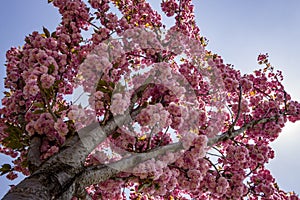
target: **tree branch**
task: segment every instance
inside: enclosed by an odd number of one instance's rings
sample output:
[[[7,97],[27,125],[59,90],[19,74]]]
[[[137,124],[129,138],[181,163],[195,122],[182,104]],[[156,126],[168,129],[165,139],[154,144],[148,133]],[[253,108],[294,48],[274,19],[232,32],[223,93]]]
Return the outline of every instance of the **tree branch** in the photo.
[[[212,138],[209,138],[207,146],[212,146],[217,143],[223,141],[230,139],[231,139],[242,133],[248,129],[254,126],[255,125],[265,123],[276,120],[280,117],[278,115],[267,118],[263,118],[258,120],[254,120],[246,124],[240,128],[236,130],[232,131],[229,130],[225,132],[220,135],[218,135]]]
[[[116,162],[105,165],[93,166],[86,169],[84,171],[80,176],[76,177],[76,181],[74,182],[72,190],[75,188],[75,194],[79,197],[84,197],[86,194],[84,188],[90,185],[99,183],[108,179],[112,177],[118,173],[123,171],[134,167],[141,163],[153,158],[155,158],[168,152],[177,152],[183,149],[181,141],[170,145],[169,145],[156,148],[148,152],[142,153],[133,154],[132,156],[123,159]],[[242,133],[255,125],[264,123],[275,120],[280,116],[273,116],[273,117],[256,120],[250,122],[245,125],[239,129],[234,131],[227,131],[222,134],[208,140],[208,146],[212,147],[214,145],[219,142],[227,140],[233,138],[238,135]]]
[[[157,156],[165,154],[167,152],[174,152],[179,151],[184,149],[181,142],[176,143],[154,149],[148,152],[142,153],[133,154],[133,155],[129,157],[113,163],[106,165],[93,166],[86,169],[80,176],[76,178],[77,186],[77,193],[82,195],[82,192],[86,186],[98,183],[106,180],[110,178],[119,172],[132,168],[136,166],[140,163],[144,162],[152,158],[156,158]],[[255,125],[264,123],[276,120],[279,116],[273,116],[273,117],[256,120],[250,122],[239,129],[234,131],[229,130],[222,134],[208,140],[208,146],[212,147],[216,143],[230,139],[242,133]]]
[[[235,119],[229,129],[229,132],[232,132],[234,130],[234,126],[235,126],[240,116],[241,110],[242,93],[242,87],[243,86],[239,85],[239,94],[238,107],[237,114]]]
[[[150,159],[155,158],[168,152],[177,152],[184,149],[181,142],[177,142],[169,145],[160,147],[144,153],[137,153],[133,154],[129,157],[116,162],[105,165],[93,166],[87,168],[81,175],[77,177],[75,183],[77,187],[77,195],[83,195],[85,192],[84,188],[90,185],[99,183],[108,179],[120,172],[136,167],[137,165]]]

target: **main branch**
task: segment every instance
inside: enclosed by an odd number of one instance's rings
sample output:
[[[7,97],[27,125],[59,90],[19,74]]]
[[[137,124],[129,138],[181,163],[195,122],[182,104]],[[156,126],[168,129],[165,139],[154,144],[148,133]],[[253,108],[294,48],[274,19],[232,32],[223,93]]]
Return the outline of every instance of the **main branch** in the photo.
[[[9,192],[2,200],[29,199],[40,199],[38,200],[57,198],[64,196],[70,196],[81,193],[86,186],[106,180],[118,173],[127,169],[132,168],[141,163],[152,158],[155,158],[168,152],[176,152],[183,149],[182,145],[180,142],[161,147],[148,152],[136,154],[111,164],[85,168],[82,163],[78,162],[85,159],[86,152],[93,148],[86,145],[90,143],[92,147],[97,142],[101,142],[116,129],[118,125],[124,123],[128,120],[128,116],[124,115],[110,121],[104,126],[100,128],[98,124],[94,124],[79,131],[84,137],[75,136],[66,143],[67,147],[59,153],[55,155],[43,164],[40,169],[24,180]],[[231,139],[251,128],[256,125],[265,123],[276,120],[281,116],[276,115],[276,116],[251,121],[240,128],[236,130],[229,130],[208,140],[208,146],[213,146],[219,142]]]

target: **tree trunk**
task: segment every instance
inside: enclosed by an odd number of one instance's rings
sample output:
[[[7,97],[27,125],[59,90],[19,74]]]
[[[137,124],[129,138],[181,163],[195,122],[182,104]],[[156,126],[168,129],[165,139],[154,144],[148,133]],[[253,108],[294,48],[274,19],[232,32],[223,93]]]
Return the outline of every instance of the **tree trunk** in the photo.
[[[51,199],[51,191],[54,187],[55,189],[55,184],[51,180],[47,180],[47,177],[43,175],[34,175],[36,176],[31,176],[27,178],[26,178],[13,188],[4,196],[3,200],[47,200]]]

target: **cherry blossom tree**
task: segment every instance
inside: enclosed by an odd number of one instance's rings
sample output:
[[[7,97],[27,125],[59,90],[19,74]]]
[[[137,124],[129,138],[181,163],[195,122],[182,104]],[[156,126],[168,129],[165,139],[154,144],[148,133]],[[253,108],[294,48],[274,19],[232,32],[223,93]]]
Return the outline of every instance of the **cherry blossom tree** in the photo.
[[[207,41],[196,24],[191,0],[165,0],[161,2],[162,13],[158,13],[144,0],[89,0],[87,4],[81,0],[48,0],[62,14],[61,22],[53,33],[44,27],[43,33],[34,32],[26,37],[23,48],[11,48],[7,53],[5,85],[6,89],[1,108],[0,129],[1,153],[13,157],[13,165],[3,164],[0,170],[8,179],[15,179],[19,171],[28,177],[12,188],[3,199],[188,199],[299,199],[297,195],[280,189],[271,173],[265,166],[275,155],[269,144],[276,139],[287,121],[295,122],[300,119],[300,104],[292,99],[282,84],[283,74],[270,64],[267,53],[258,56],[259,69],[250,74],[243,74],[229,64],[225,64],[220,56],[206,50]],[[174,19],[174,24],[168,29],[163,23],[161,14]],[[90,34],[83,38],[83,32]]]

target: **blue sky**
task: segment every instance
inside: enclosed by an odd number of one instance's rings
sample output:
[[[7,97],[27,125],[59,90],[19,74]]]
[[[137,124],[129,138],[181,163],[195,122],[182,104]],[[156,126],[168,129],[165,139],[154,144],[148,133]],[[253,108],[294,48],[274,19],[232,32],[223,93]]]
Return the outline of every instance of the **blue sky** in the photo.
[[[298,12],[300,5],[300,0],[294,0],[285,1],[279,0],[253,0],[249,1],[233,0],[194,0],[197,23],[200,27],[202,35],[207,37],[209,41],[208,49],[222,56],[225,62],[233,64],[244,73],[248,73],[258,68],[256,60],[258,54],[269,52],[271,63],[277,68],[282,70],[285,78],[284,83],[288,92],[291,94],[294,99],[300,100],[300,71],[298,67],[300,60],[299,51],[300,53],[300,12]],[[3,78],[5,74],[4,61],[5,63],[5,52],[12,46],[19,46],[23,45],[24,37],[35,30],[41,30],[43,25],[53,32],[60,18],[56,9],[47,4],[47,0],[31,0],[27,1],[15,0],[10,0],[1,2],[0,13],[0,89],[2,99],[3,83]],[[288,123],[277,141],[272,144],[276,152],[275,159],[270,162],[269,167],[278,181],[280,187],[286,190],[293,190],[300,194],[300,174],[298,170],[300,167],[300,155],[298,145],[300,138],[300,123],[293,124]],[[13,183],[7,181],[2,177],[0,177],[0,199],[7,192],[8,185]],[[0,165],[8,158],[1,156]],[[153,5],[157,1],[152,0]]]

